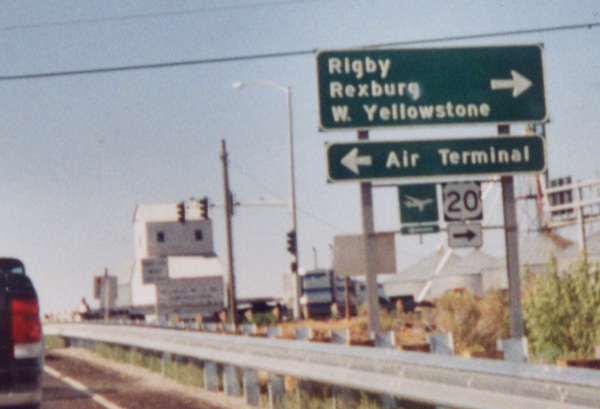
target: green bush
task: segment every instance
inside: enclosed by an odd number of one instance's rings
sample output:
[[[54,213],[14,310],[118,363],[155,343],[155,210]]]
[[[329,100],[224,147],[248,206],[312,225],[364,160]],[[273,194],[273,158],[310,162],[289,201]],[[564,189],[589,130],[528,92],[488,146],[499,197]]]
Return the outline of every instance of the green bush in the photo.
[[[252,320],[252,324],[253,323],[260,327],[264,326],[268,326],[277,325],[277,319],[275,315],[273,313],[269,312],[265,312],[261,313],[255,313]]]
[[[528,340],[531,351],[537,359],[544,361],[552,361],[558,358],[583,359],[593,357],[594,346],[600,341],[600,272],[597,267],[593,268],[582,259],[570,268],[570,272],[559,273],[555,260],[550,263],[546,273],[533,278],[533,282],[529,291],[523,299],[523,309]]]

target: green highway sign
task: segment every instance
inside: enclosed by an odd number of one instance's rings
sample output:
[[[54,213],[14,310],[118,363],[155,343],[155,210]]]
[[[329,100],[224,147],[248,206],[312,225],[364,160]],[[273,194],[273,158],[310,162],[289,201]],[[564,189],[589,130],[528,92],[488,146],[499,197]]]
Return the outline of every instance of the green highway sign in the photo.
[[[546,151],[544,139],[538,135],[475,138],[404,141],[371,141],[329,144],[326,148],[329,181],[366,181],[384,179],[459,176],[472,176],[496,174],[505,175],[545,171],[546,165]]]
[[[398,187],[398,191],[400,207],[400,218],[401,224],[416,223],[439,222],[437,194],[437,185],[432,183],[430,184],[417,184],[403,185]]]
[[[487,123],[541,122],[547,119],[544,84],[542,49],[539,45],[503,46],[462,48],[344,50],[321,51],[316,54],[320,111],[320,126],[322,130],[365,129],[384,127]]]
[[[401,227],[400,233],[404,235],[414,235],[419,234],[417,235],[436,233],[440,232],[440,227],[436,224],[418,224],[414,225],[407,225]]]

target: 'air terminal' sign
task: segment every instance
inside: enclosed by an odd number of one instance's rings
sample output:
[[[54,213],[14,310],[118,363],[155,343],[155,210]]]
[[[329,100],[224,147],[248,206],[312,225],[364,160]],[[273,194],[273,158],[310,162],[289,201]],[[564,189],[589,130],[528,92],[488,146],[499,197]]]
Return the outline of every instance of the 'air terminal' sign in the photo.
[[[546,168],[546,152],[544,140],[540,135],[520,136],[431,140],[399,141],[371,141],[328,144],[326,150],[329,181],[369,181],[379,179],[390,179],[424,177],[464,176],[475,176],[497,174],[506,175],[533,172],[543,172]]]

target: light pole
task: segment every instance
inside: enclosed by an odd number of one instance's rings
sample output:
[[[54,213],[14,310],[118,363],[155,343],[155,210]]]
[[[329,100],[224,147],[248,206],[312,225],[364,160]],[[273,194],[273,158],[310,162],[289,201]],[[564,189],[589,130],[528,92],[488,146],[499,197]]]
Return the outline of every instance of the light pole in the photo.
[[[237,81],[233,83],[233,88],[240,89],[247,85],[262,85],[274,88],[285,93],[286,97],[287,111],[287,120],[289,151],[290,175],[290,204],[292,215],[292,231],[297,241],[297,219],[296,205],[295,182],[294,150],[292,124],[291,88],[274,82],[266,80],[257,80],[245,82]],[[294,306],[293,304],[294,319],[300,319],[299,295],[300,283],[298,272],[299,263],[297,242],[292,255],[293,259],[290,268],[292,274],[295,275]]]

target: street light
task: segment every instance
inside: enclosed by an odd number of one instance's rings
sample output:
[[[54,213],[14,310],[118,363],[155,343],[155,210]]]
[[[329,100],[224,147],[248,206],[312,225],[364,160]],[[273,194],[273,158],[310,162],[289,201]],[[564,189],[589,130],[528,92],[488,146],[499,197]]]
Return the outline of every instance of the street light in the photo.
[[[290,203],[292,215],[292,228],[297,238],[297,218],[296,205],[295,182],[294,157],[294,151],[292,125],[291,89],[289,86],[284,86],[274,82],[266,80],[256,80],[245,82],[237,81],[232,84],[233,88],[238,89],[248,85],[262,85],[274,88],[285,93],[287,106],[287,121],[288,129],[289,151],[290,173]],[[298,320],[300,313],[298,292],[300,283],[297,268],[299,266],[298,259],[298,251],[296,247],[290,269],[292,274],[296,275],[296,287],[294,297],[294,318]]]

